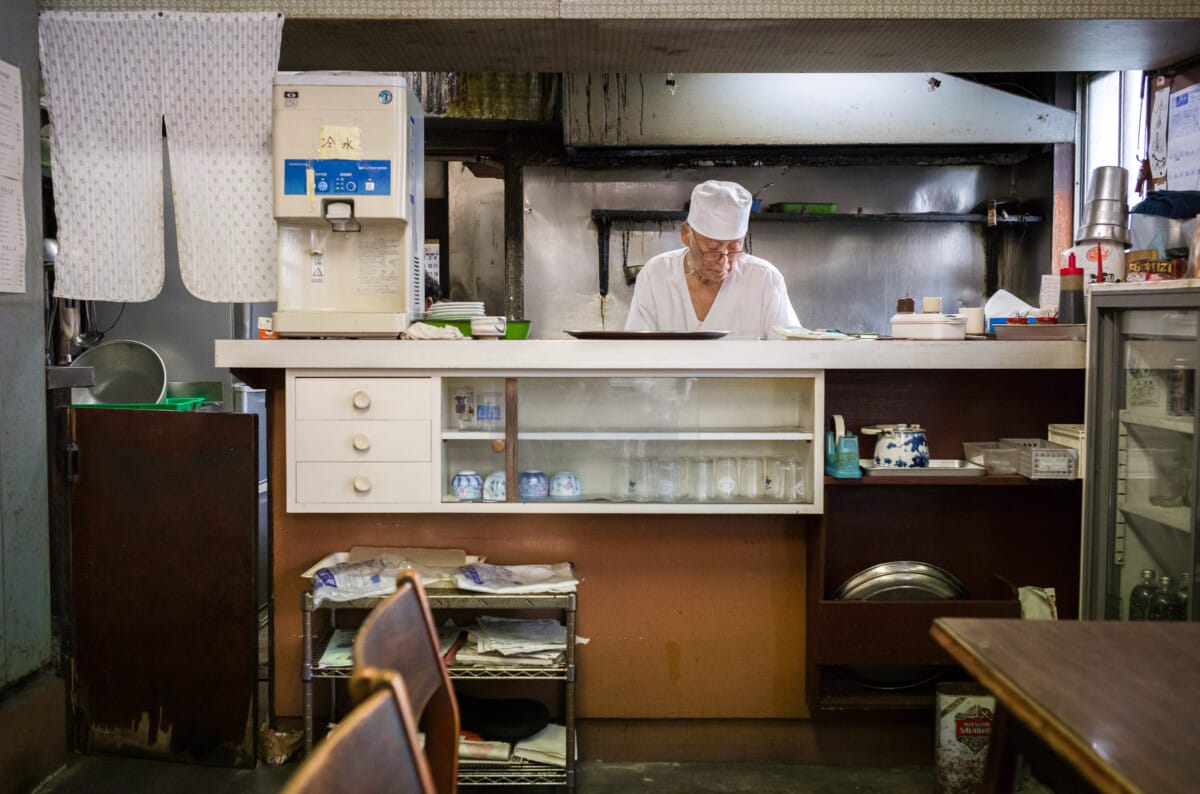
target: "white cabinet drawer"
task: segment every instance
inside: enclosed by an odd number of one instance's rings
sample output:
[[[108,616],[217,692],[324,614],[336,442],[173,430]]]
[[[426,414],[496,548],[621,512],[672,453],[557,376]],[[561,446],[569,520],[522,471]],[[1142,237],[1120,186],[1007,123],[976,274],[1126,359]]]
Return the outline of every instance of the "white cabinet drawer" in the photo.
[[[431,461],[431,423],[427,420],[395,420],[391,421],[296,421],[294,460],[301,461]]]
[[[339,378],[297,377],[294,386],[295,420],[323,419],[342,420],[430,419],[432,414],[432,387],[430,378]]]
[[[302,462],[296,464],[296,503],[301,504],[427,504],[431,501],[431,464],[427,462],[349,463]]]

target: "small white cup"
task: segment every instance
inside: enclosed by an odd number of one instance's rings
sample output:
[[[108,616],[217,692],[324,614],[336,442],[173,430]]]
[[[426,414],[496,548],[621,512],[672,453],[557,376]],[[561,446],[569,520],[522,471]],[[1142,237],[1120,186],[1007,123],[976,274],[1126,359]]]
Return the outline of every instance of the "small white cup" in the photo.
[[[942,311],[942,301],[941,297],[922,297],[921,301],[922,313],[929,313],[940,314]]]
[[[984,333],[984,311],[983,307],[960,307],[960,314],[966,319],[965,334],[980,335]]]

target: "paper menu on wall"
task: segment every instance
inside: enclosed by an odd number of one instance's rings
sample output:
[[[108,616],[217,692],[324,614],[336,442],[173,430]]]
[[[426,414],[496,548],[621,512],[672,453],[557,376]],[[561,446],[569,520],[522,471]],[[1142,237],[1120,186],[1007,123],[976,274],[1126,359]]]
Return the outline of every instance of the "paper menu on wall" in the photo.
[[[6,62],[0,60],[0,177],[21,181],[23,174],[24,143],[23,138],[23,108],[20,69]]]
[[[26,221],[23,200],[23,111],[20,70],[4,61],[0,61],[0,292],[24,293],[26,289],[25,278],[26,244]]]
[[[1173,191],[1194,190],[1200,189],[1200,83],[1172,93],[1170,97],[1167,131],[1167,188]]]

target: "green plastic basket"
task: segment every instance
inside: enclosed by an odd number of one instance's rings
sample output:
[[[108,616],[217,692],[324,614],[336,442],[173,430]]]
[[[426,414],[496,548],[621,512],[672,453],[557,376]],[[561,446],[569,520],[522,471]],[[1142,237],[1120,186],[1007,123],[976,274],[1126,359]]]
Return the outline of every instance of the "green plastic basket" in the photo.
[[[167,397],[160,403],[127,403],[123,404],[113,403],[76,404],[72,407],[83,408],[108,408],[146,410],[160,410],[181,411],[196,410],[204,401],[204,397]]]

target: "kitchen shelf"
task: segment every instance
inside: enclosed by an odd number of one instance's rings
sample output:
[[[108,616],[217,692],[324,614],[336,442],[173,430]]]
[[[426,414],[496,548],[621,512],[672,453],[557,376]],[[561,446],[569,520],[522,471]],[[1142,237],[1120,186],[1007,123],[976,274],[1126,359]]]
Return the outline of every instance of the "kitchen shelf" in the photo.
[[[711,431],[524,431],[517,434],[519,440],[561,441],[646,440],[681,441],[796,441],[811,441],[815,437],[812,432],[800,431],[793,428],[783,428],[748,431],[741,430]]]
[[[1119,419],[1122,423],[1166,430],[1191,435],[1194,431],[1194,418],[1190,416],[1167,416],[1134,411],[1122,408],[1119,412]]]
[[[523,610],[560,612],[566,629],[567,645],[563,661],[553,666],[490,666],[454,663],[447,667],[451,681],[557,681],[563,688],[563,722],[566,727],[568,758],[566,768],[518,759],[506,764],[473,762],[465,759],[460,760],[458,786],[558,786],[573,792],[575,785],[575,703],[576,593],[491,594],[443,588],[430,588],[425,592],[430,610],[518,611]],[[316,680],[328,680],[330,684],[330,710],[337,714],[337,683],[352,677],[353,667],[323,667],[317,664],[336,628],[338,611],[370,611],[387,596],[361,598],[343,602],[327,601],[316,607],[311,591],[304,591],[301,599],[304,659],[301,675],[304,692],[304,734],[306,751],[311,750],[315,735],[315,723],[313,690]],[[318,608],[329,615],[329,625],[318,637],[314,635],[312,615]]]
[[[913,212],[907,213],[810,213],[764,212],[751,212],[750,221],[797,223],[807,223],[840,221],[863,222],[988,223],[988,213]],[[600,225],[678,222],[686,220],[688,214],[682,211],[622,210],[592,209],[591,216]],[[1041,216],[1024,214],[997,216],[996,225],[1041,222]]]
[[[794,224],[829,223],[866,224],[877,223],[961,223],[985,225],[987,232],[994,233],[999,227],[1041,222],[1041,216],[1026,214],[998,214],[992,217],[987,213],[914,212],[907,213],[816,213],[752,212],[750,218],[751,222],[788,223]],[[599,291],[601,296],[608,295],[610,246],[609,238],[613,226],[630,227],[681,222],[687,219],[686,211],[630,210],[592,209],[591,215],[598,232]],[[989,262],[987,295],[994,291],[995,270],[994,262]],[[636,276],[631,276],[626,262],[625,280],[631,286]],[[994,259],[995,241],[988,248],[990,258]]]
[[[1176,530],[1191,533],[1191,510],[1190,506],[1164,507],[1153,505],[1147,502],[1137,502],[1123,501],[1118,503],[1118,509],[1127,514],[1150,520]]]
[[[1075,480],[1055,479],[1032,479],[1019,475],[945,476],[933,476],[925,475],[907,476],[901,475],[881,477],[839,478],[826,475],[824,479],[825,486],[854,487],[925,486],[986,487],[1020,487],[1025,486],[1046,487],[1058,484],[1075,482]]]

